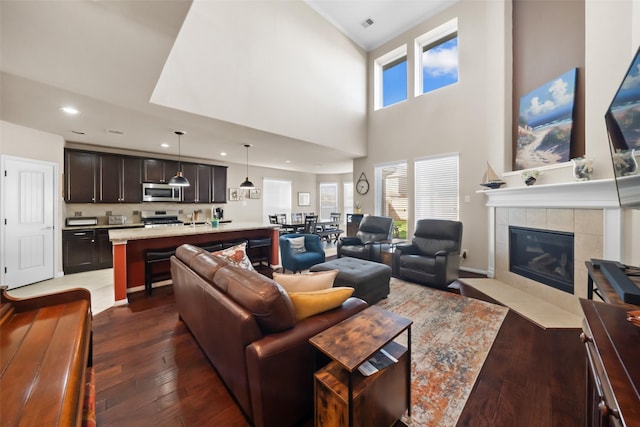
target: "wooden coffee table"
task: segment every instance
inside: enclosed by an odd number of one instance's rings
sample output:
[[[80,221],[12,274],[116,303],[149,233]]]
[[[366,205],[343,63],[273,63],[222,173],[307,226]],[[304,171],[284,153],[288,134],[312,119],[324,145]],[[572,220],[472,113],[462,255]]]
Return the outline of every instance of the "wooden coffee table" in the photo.
[[[315,410],[314,417],[316,426],[342,426],[348,421],[348,426],[393,425],[407,409],[410,416],[411,356],[411,329],[412,321],[376,306],[372,306],[312,337],[310,343],[333,360],[315,374],[314,388],[315,392]],[[382,348],[399,361],[370,376],[363,376],[357,368]],[[407,347],[402,346],[393,340],[406,331],[407,335]]]

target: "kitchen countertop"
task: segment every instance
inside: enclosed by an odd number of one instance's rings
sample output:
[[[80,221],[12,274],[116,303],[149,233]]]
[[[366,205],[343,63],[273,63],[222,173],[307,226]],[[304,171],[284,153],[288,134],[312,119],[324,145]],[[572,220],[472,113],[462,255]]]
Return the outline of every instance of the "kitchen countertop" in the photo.
[[[143,228],[144,224],[141,222],[139,223],[112,224],[85,225],[73,226],[66,226],[61,229],[64,231],[74,230],[89,229],[110,229],[133,228]]]
[[[204,234],[211,234],[234,231],[244,231],[260,229],[276,229],[280,227],[279,225],[265,224],[254,222],[234,222],[230,223],[221,223],[216,229],[207,224],[203,225],[159,227],[149,228],[130,228],[111,230],[109,232],[110,241],[115,242],[125,242],[129,240],[139,240],[159,238]]]

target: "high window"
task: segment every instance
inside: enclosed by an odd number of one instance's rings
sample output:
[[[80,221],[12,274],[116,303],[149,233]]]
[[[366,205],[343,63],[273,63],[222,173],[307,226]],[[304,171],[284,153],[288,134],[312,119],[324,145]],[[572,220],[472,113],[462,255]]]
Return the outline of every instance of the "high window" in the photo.
[[[320,183],[320,207],[319,220],[329,220],[331,212],[338,212],[338,183]]]
[[[407,238],[408,203],[407,186],[407,162],[396,163],[376,166],[375,170],[376,208],[375,210],[377,215],[392,217],[394,221],[394,237]]]
[[[375,83],[374,100],[376,110],[382,108],[398,103],[407,99],[407,47],[404,45],[376,59],[374,65],[374,79]]]
[[[263,222],[268,224],[268,215],[279,214],[286,213],[288,218],[290,218],[291,208],[291,181],[264,178],[263,183],[262,196],[263,206]]]
[[[418,72],[416,72],[415,93],[416,96],[453,84],[458,82],[459,61],[458,60],[458,31],[457,18],[452,20],[417,38],[415,42],[416,64],[420,67]]]
[[[415,219],[440,219],[459,220],[459,153],[455,153],[415,160]]]

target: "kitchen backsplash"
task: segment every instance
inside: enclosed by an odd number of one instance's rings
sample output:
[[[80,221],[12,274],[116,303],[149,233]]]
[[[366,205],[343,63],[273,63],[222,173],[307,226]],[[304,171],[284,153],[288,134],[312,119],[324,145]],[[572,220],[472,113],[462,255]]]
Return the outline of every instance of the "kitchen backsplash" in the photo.
[[[177,219],[188,222],[194,210],[202,210],[198,220],[205,220],[211,217],[211,210],[212,204],[184,204],[155,202],[153,203],[121,204],[78,204],[66,203],[66,217],[80,216],[87,217],[97,217],[99,226],[108,224],[108,215],[122,215],[126,216],[125,224],[141,223],[140,211],[145,210],[178,210],[179,214]],[[214,207],[220,207],[225,210],[225,204],[215,204]],[[225,211],[225,218],[229,217]]]

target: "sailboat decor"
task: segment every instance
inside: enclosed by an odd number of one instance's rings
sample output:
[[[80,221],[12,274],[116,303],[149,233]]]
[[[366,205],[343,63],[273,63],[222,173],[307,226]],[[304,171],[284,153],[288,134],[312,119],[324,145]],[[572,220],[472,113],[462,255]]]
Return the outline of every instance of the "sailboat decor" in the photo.
[[[505,182],[501,180],[495,172],[491,167],[487,161],[487,168],[482,178],[482,182],[479,184],[490,189],[496,189],[501,187]]]

